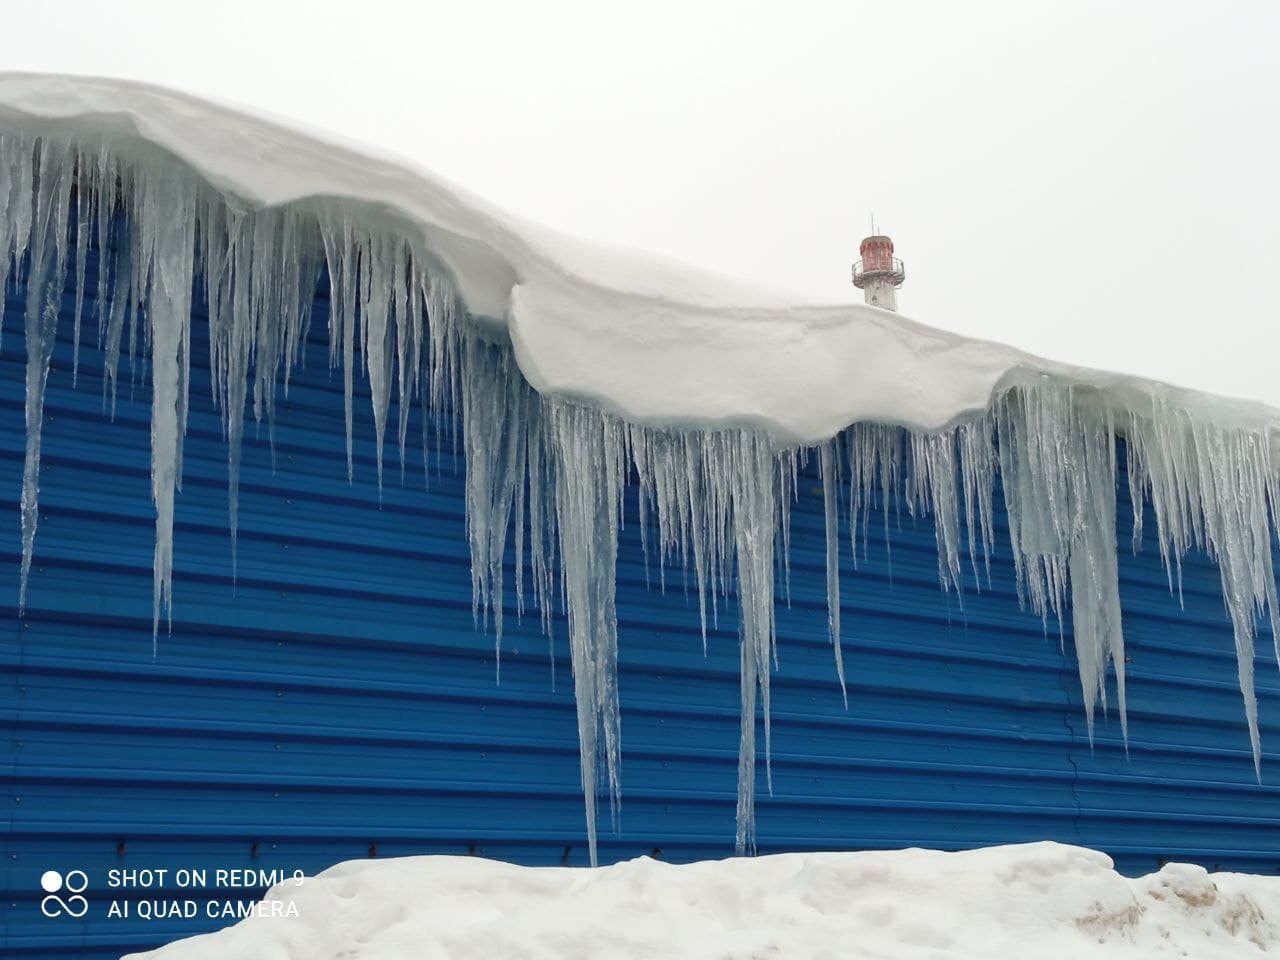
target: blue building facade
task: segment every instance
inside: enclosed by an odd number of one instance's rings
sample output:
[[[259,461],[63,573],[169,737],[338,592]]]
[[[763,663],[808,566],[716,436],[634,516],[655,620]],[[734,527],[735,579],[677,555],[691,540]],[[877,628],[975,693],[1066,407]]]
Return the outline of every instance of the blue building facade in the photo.
[[[428,471],[416,445],[378,490],[370,418],[357,415],[355,482],[345,472],[342,380],[328,369],[327,299],[318,293],[306,364],[279,405],[273,445],[266,426],[245,441],[235,577],[227,521],[226,449],[210,396],[207,344],[197,319],[190,422],[176,522],[174,620],[152,645],[153,512],[149,491],[150,394],[141,353],[109,417],[91,303],[75,386],[68,321],[49,377],[38,534],[26,612],[18,614],[18,503],[24,447],[23,288],[10,285],[0,360],[0,498],[13,519],[0,539],[0,654],[5,816],[0,954],[18,957],[113,957],[230,922],[206,914],[207,899],[260,895],[261,887],[195,891],[174,885],[179,868],[319,871],[342,860],[442,852],[532,864],[587,863],[575,716],[563,615],[548,642],[534,614],[518,621],[510,582],[501,675],[496,676],[493,640],[473,620],[461,460],[449,435],[428,434]],[[1181,606],[1154,549],[1119,555],[1128,661],[1129,745],[1114,718],[1101,719],[1090,746],[1069,635],[1018,608],[1003,518],[998,517],[991,580],[957,595],[939,589],[933,526],[890,508],[886,541],[878,506],[856,564],[844,535],[841,592],[848,708],[836,681],[827,629],[823,492],[816,470],[804,473],[793,510],[789,592],[779,589],[779,665],[773,679],[773,793],[757,798],[759,852],[923,846],[947,849],[1045,839],[1101,848],[1127,873],[1145,873],[1172,859],[1264,874],[1280,871],[1280,681],[1267,635],[1257,652],[1264,783],[1256,782],[1217,571],[1203,555],[1187,558]],[[669,568],[663,585],[644,562],[633,491],[618,561],[623,801],[615,829],[601,826],[601,862],[648,855],[678,862],[732,854],[738,749],[738,646],[735,603],[723,604],[704,656],[695,593]],[[86,872],[90,910],[83,918],[42,916],[40,877],[48,869]],[[108,917],[113,901],[189,897],[201,905],[195,918]],[[112,889],[110,870],[169,870],[157,889]],[[1133,517],[1122,477],[1118,492],[1122,541]]]

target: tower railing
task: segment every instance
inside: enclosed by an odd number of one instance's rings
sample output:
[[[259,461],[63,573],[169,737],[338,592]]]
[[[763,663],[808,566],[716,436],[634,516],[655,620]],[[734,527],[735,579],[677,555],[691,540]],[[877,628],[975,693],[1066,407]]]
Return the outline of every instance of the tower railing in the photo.
[[[892,258],[890,268],[880,265],[868,268],[863,259],[856,260],[852,267],[852,281],[855,286],[861,288],[868,282],[874,279],[888,279],[897,287],[905,281],[905,268],[903,262],[897,258]]]

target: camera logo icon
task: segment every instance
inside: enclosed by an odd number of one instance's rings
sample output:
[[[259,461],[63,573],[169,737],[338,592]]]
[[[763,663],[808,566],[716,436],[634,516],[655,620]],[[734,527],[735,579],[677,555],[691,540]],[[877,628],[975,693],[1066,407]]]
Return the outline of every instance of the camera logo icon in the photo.
[[[41,901],[40,908],[45,917],[53,918],[65,915],[75,918],[83,917],[88,912],[88,900],[82,894],[88,887],[87,873],[80,870],[71,870],[65,876],[56,870],[48,870],[41,876],[40,883],[46,894]]]

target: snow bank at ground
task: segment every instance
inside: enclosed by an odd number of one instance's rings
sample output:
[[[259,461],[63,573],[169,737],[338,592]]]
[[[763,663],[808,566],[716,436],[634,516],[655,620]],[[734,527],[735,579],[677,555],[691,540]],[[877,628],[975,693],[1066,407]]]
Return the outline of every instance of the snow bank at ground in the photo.
[[[1142,382],[1054,364],[1001,345],[958,337],[861,304],[796,304],[792,296],[699,271],[654,255],[576,240],[510,216],[474,195],[408,163],[335,142],[331,135],[314,133],[168,90],[118,80],[50,75],[0,74],[0,119],[70,126],[138,139],[181,157],[212,184],[256,207],[279,206],[312,198],[340,198],[374,205],[407,222],[447,266],[472,315],[492,321],[494,333],[511,338],[522,374],[541,394],[579,400],[648,425],[765,426],[785,445],[822,441],[853,422],[870,421],[932,430],[986,408],[995,389],[1031,372],[1057,373],[1086,382],[1136,388]],[[1261,407],[1241,402],[1231,409],[1257,420]]]
[[[219,932],[178,942],[140,956],[163,960],[258,960],[269,957],[380,960],[496,960],[502,958],[573,960],[824,958],[1072,960],[1151,957],[1242,958],[1280,949],[1280,879],[1221,873],[1178,863],[1135,881],[1116,874],[1107,855],[1048,842],[953,853],[913,849],[889,852],[789,854],[676,866],[644,858],[600,868],[528,868],[475,858],[427,857],[342,863],[296,886],[291,881],[272,889],[266,898],[296,904],[298,917],[254,917]]]

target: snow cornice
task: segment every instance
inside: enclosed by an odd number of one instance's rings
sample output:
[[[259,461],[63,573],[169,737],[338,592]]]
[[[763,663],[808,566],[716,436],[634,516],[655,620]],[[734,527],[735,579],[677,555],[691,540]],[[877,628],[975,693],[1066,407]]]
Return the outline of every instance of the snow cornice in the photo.
[[[1118,374],[1055,363],[998,343],[967,338],[859,304],[796,304],[785,295],[637,251],[580,241],[505,213],[490,203],[406,161],[341,142],[332,136],[160,87],[113,79],[61,75],[0,74],[0,124],[110,138],[114,150],[154,147],[180,159],[214,188],[255,209],[340,200],[372,217],[391,218],[417,237],[448,271],[470,314],[494,338],[509,338],[523,376],[543,395],[582,401],[646,426],[763,426],[783,445],[816,443],[855,422],[879,422],[926,430],[943,429],[986,409],[996,392],[1044,374],[1102,391],[1104,403],[1127,410],[1155,398],[1217,423],[1257,426],[1278,421],[1276,412],[1258,403],[1223,398]]]

